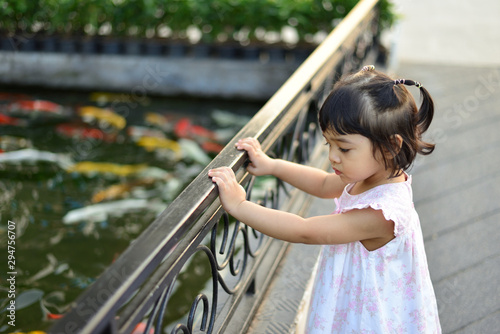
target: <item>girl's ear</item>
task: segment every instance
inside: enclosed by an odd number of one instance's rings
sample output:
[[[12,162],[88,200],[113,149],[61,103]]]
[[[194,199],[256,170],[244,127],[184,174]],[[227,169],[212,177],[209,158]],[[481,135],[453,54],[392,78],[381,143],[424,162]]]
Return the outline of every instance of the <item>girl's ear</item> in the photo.
[[[386,159],[391,160],[395,158],[399,153],[401,149],[403,144],[403,140],[401,135],[397,134],[391,136],[391,149],[387,148],[388,147],[384,148],[384,152]]]
[[[402,147],[403,143],[403,139],[401,135],[397,134],[391,136],[391,140],[395,150],[396,154],[400,154],[399,153]]]

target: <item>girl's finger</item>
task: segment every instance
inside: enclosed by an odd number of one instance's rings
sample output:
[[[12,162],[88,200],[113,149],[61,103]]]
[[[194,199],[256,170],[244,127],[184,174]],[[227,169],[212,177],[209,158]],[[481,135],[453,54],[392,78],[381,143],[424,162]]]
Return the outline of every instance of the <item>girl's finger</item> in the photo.
[[[234,173],[231,168],[227,167],[220,167],[210,170],[209,169],[208,175],[213,178],[217,178],[221,180],[222,182],[226,182],[232,179],[235,179]]]
[[[239,148],[244,146],[249,147],[256,149],[260,146],[259,145],[258,141],[254,138],[249,137],[249,138],[240,139],[237,143],[237,147]]]

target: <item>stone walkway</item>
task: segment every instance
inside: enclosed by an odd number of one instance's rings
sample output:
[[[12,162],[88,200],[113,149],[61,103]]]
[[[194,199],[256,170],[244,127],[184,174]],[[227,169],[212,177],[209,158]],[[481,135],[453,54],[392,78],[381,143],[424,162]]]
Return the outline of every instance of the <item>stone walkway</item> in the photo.
[[[437,143],[434,153],[429,156],[419,159],[412,172],[415,206],[420,215],[431,276],[435,287],[443,333],[498,333],[500,326],[500,242],[500,146],[500,67],[482,68],[402,64],[398,72],[399,76],[421,81],[433,96],[436,107],[434,120],[427,137]]]

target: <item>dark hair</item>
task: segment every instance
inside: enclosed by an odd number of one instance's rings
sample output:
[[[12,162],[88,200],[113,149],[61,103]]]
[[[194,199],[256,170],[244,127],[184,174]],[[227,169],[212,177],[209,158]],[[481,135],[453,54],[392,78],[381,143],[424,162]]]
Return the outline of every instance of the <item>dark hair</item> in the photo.
[[[410,80],[395,80],[380,72],[374,70],[370,70],[364,69],[354,74],[341,78],[336,84],[319,111],[319,122],[323,132],[331,131],[340,135],[351,134],[358,134],[368,138],[372,142],[374,155],[380,150],[386,168],[391,168],[391,177],[399,176],[401,172],[409,168],[418,153],[425,155],[432,153],[436,145],[422,141],[422,135],[429,127],[433,117],[434,111],[433,101],[427,90],[420,83]],[[418,110],[414,98],[404,85],[414,85],[420,89],[422,104]],[[400,135],[403,140],[401,149],[395,140],[395,135]]]

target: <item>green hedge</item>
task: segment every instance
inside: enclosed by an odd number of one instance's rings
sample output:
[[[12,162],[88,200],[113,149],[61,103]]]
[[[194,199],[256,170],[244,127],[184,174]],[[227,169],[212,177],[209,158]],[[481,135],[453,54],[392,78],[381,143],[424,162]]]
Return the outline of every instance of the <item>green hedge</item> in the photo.
[[[288,26],[295,28],[300,41],[305,41],[306,37],[321,31],[327,32],[354,7],[358,0],[111,0],[0,0],[0,29],[3,34],[26,34],[89,35],[100,34],[118,36],[185,38],[188,28],[195,29],[200,33],[202,41],[213,42],[219,40],[234,40],[246,43],[259,40],[259,32],[280,32],[283,27]],[[381,0],[381,26],[386,27],[392,24],[394,17],[389,0]]]

